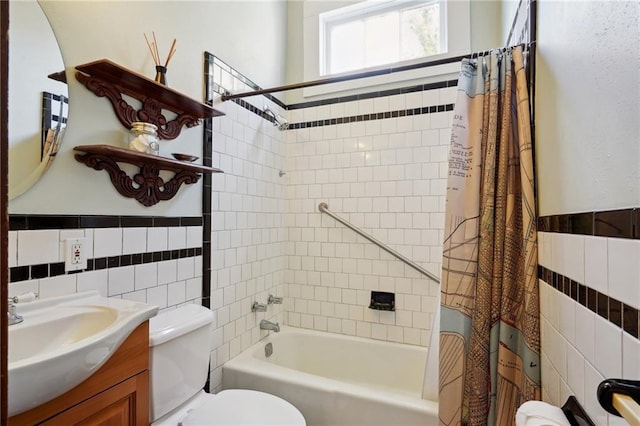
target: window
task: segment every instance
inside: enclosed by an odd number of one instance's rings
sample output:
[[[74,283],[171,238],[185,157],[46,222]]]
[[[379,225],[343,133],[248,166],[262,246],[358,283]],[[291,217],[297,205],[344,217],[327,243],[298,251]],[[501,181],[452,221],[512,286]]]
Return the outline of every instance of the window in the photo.
[[[369,0],[357,4],[320,14],[320,75],[340,73],[416,59],[447,52],[446,27],[446,0],[398,0],[376,1]]]

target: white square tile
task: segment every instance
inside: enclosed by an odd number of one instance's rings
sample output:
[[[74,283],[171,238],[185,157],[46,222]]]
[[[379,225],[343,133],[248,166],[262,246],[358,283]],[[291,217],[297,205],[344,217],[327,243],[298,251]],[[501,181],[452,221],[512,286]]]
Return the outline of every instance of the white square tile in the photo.
[[[560,298],[563,294],[551,288],[547,288],[547,317],[550,323],[554,328],[559,329],[559,322]],[[579,323],[577,319],[576,318],[576,322]]]
[[[574,346],[569,345],[567,349],[568,384],[571,388],[579,400],[584,400],[584,358]]]
[[[158,265],[155,261],[151,263],[135,265],[134,268],[134,286],[135,290],[139,290],[144,289],[158,285]]]
[[[553,255],[551,269],[556,272],[563,275],[567,275],[566,266],[566,259],[565,261],[566,252],[565,248],[566,244],[566,234],[555,233],[551,233],[552,249]]]
[[[108,294],[110,297],[133,291],[135,288],[135,270],[134,266],[128,266],[126,267],[114,268],[108,269]]]
[[[166,261],[156,262],[158,270],[158,285],[165,284],[177,281],[177,260],[168,260]]]
[[[17,266],[17,239],[18,235],[17,231],[8,231],[8,266],[11,267]]]
[[[186,302],[186,283],[183,281],[179,281],[179,282],[168,284],[168,290],[167,292],[168,296],[167,303],[170,305],[175,305]]]
[[[39,292],[39,280],[28,280],[24,281],[9,283],[8,288],[8,296],[12,297],[20,295],[31,292],[38,294]]]
[[[168,229],[168,249],[170,250],[183,249],[187,247],[187,242],[186,227],[172,227]]]
[[[541,354],[541,378],[543,389],[543,400],[553,405],[558,405],[559,395],[559,375],[546,355],[544,351]]]
[[[122,228],[99,228],[94,230],[94,257],[98,258],[121,255],[123,247],[123,237]]]
[[[584,283],[584,275],[585,265],[584,261],[585,255],[585,245],[584,236],[580,235],[565,235],[565,250],[566,272],[566,276],[580,283]]]
[[[77,274],[77,291],[80,292],[93,290],[98,291],[100,295],[107,297],[109,296],[108,289],[108,270],[106,269],[90,271]]]
[[[422,92],[422,106],[434,106],[441,105],[440,98],[440,89],[429,89],[431,90],[426,90]]]
[[[607,249],[608,245],[607,238],[603,237],[585,236],[585,279],[584,284],[593,289],[605,294],[609,295],[608,286],[608,258]]]
[[[576,325],[575,310],[576,302],[572,299],[562,293],[559,297],[559,331],[570,344],[575,344],[575,333]]]
[[[143,253],[147,251],[147,228],[123,228],[123,245],[122,254],[128,254]]]
[[[76,279],[75,275],[62,275],[54,277],[46,278],[39,280],[39,297],[43,299],[46,298],[71,294],[76,293]]]
[[[192,300],[202,298],[202,280],[201,276],[196,278],[192,279],[186,281],[186,300]]]
[[[378,324],[371,324],[371,338],[376,339],[383,340],[387,340],[387,327],[386,325]]]
[[[634,380],[640,380],[640,341],[627,333],[623,331],[622,336],[622,377]]]
[[[601,407],[597,399],[596,390],[599,384],[606,378],[600,374],[589,362],[585,362],[584,381],[585,388],[584,389],[584,401],[579,401],[585,408],[589,416],[594,423],[598,425],[607,425],[607,413]]]
[[[177,280],[184,280],[193,278],[195,275],[195,268],[194,270],[195,263],[193,257],[186,257],[188,258],[177,259]]]
[[[161,286],[153,287],[146,290],[147,298],[146,304],[147,303],[151,305],[157,306],[162,309],[168,306],[167,300],[168,300],[168,292],[166,284]]]
[[[607,320],[597,315],[595,321],[595,341],[598,343],[595,346],[595,367],[605,377],[622,377],[622,330]]]
[[[589,362],[594,363],[595,361],[595,320],[596,314],[581,305],[576,305],[576,322],[575,345],[577,348]]]
[[[148,228],[147,233],[147,250],[150,252],[160,251],[164,251],[168,250],[168,229],[164,227],[156,227],[152,228]]]
[[[327,331],[328,329],[328,319],[324,317],[315,315],[317,316],[313,316],[313,328],[316,330],[323,331]]]
[[[370,338],[372,334],[372,327],[371,329],[372,324],[368,322],[361,321],[357,321],[356,328],[356,335],[360,337]]]
[[[636,308],[640,308],[640,240],[631,240],[612,238],[608,238],[608,273],[609,295],[614,298]]]
[[[557,330],[552,327],[548,328],[548,342],[546,351],[550,360],[561,379],[567,380],[567,342]]]
[[[552,235],[548,233],[544,232],[538,232],[538,261],[540,265],[550,269],[552,268]]]
[[[122,295],[122,299],[127,300],[143,303],[146,303],[147,299],[147,294],[145,290],[139,290],[141,291],[136,291],[128,293],[126,293]]]
[[[57,262],[59,258],[59,230],[32,230],[30,231],[17,231],[17,266],[32,265]]]

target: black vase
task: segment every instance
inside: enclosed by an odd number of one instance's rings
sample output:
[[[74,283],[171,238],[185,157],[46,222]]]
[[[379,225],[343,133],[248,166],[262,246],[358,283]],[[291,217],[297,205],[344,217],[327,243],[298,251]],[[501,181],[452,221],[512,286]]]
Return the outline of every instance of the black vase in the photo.
[[[161,84],[166,85],[166,76],[167,68],[163,66],[159,65],[158,65],[154,68],[156,68],[156,73],[155,80],[156,82]]]

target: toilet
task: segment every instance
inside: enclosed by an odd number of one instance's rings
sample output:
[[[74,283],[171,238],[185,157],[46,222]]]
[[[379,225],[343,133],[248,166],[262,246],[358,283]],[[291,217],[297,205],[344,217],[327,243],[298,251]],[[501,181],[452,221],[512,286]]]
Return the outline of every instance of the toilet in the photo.
[[[209,362],[211,326],[214,314],[208,309],[198,305],[187,305],[174,310],[164,312],[150,319],[150,421],[153,426],[263,425],[298,426],[306,425],[304,417],[292,404],[276,396],[259,391],[232,389],[215,394],[209,394],[203,390],[207,377]]]

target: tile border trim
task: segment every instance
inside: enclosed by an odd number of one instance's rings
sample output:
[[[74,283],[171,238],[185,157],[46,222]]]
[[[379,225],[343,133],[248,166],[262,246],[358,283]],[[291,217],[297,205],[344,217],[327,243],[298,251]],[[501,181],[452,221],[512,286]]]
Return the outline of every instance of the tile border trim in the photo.
[[[538,278],[543,281],[551,287],[571,298],[571,299],[605,319],[637,339],[640,337],[639,313],[638,309],[629,306],[620,301],[553,271],[545,267],[538,265]]]
[[[60,229],[119,228],[142,227],[172,227],[203,226],[203,218],[199,216],[177,217],[145,216],[120,216],[98,215],[35,215],[9,214],[9,231]]]
[[[629,208],[624,209],[539,216],[537,222],[538,232],[557,233],[615,238],[640,239],[640,208]],[[626,332],[635,338],[640,339],[640,311],[596,290],[553,271],[539,264],[538,269],[538,278],[547,284]]]
[[[640,208],[630,208],[626,209],[588,212],[542,216],[538,218],[538,231],[543,232],[564,233],[571,234],[595,236],[634,239],[640,239]]]
[[[88,259],[86,269],[73,271],[65,271],[65,262],[57,262],[45,264],[18,266],[9,268],[9,283],[14,283],[27,280],[48,278],[63,275],[70,275],[85,272],[144,264],[200,256],[202,255],[202,247],[195,247],[193,248],[149,252]]]
[[[428,106],[429,107],[414,108],[376,113],[366,114],[336,118],[296,123],[290,123],[287,130],[292,130],[333,125],[348,123],[370,121],[383,119],[394,118],[427,114],[436,113],[454,110],[454,104],[444,104],[446,105]]]

